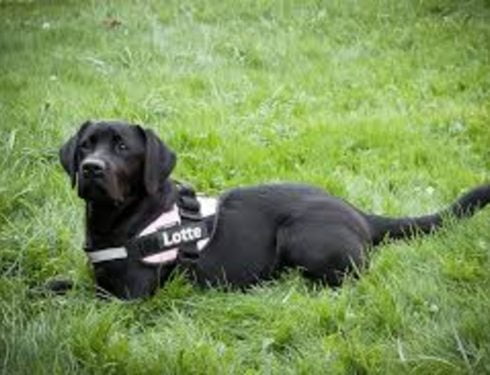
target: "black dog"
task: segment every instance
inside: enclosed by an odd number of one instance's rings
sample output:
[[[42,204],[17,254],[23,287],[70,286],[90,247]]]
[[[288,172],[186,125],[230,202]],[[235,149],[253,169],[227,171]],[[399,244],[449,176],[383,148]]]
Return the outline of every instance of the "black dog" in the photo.
[[[490,185],[484,185],[474,189],[460,198],[445,212],[420,217],[397,219],[365,214],[349,204],[314,187],[292,184],[265,185],[231,190],[221,196],[216,214],[186,226],[179,226],[179,216],[174,209],[181,196],[178,186],[169,177],[176,162],[175,154],[150,130],[138,126],[115,122],[89,122],[83,124],[77,133],[60,150],[61,164],[71,177],[72,185],[78,187],[78,195],[86,201],[86,252],[93,264],[96,282],[98,287],[117,297],[127,299],[150,295],[165,282],[175,266],[185,270],[187,275],[199,285],[224,284],[241,287],[272,277],[286,267],[300,267],[307,277],[324,281],[332,286],[338,286],[349,271],[363,268],[366,260],[366,251],[386,238],[403,238],[417,232],[428,233],[440,226],[444,215],[469,216],[490,202]],[[209,234],[209,242],[197,253],[191,243],[202,240],[207,230]],[[158,227],[168,225],[169,221],[177,225],[175,230],[157,232],[158,239],[150,236]],[[142,248],[135,239],[142,234],[149,237]],[[165,222],[158,221],[165,216]]]

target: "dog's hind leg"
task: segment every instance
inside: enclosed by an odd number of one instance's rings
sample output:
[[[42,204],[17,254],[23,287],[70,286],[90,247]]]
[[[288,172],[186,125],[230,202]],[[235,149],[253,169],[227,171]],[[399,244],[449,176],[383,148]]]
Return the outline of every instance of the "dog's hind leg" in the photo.
[[[350,228],[341,224],[327,224],[316,222],[297,221],[281,228],[278,233],[277,244],[282,266],[300,268],[306,277],[325,282],[330,286],[335,287],[341,285],[345,276],[353,271],[364,268],[366,262],[364,241]]]

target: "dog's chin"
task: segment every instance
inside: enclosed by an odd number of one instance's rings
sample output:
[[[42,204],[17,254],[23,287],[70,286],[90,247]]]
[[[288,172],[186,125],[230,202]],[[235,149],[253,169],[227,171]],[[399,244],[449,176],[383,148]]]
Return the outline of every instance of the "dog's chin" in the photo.
[[[103,205],[113,205],[117,206],[123,203],[123,198],[117,194],[112,193],[102,182],[96,181],[80,181],[78,188],[78,193],[79,197],[87,202]]]

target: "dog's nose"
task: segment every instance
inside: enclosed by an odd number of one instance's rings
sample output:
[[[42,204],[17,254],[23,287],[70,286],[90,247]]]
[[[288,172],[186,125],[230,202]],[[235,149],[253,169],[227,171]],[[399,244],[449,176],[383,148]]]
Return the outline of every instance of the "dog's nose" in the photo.
[[[94,159],[90,159],[85,161],[82,163],[82,170],[83,176],[89,178],[101,177],[105,168],[105,164],[102,160]]]

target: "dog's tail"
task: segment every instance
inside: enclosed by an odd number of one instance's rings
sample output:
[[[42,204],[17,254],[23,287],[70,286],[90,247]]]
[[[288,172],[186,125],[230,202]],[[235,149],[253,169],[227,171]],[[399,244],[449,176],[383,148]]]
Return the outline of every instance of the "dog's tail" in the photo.
[[[366,215],[371,226],[373,246],[377,244],[386,238],[397,239],[410,237],[417,233],[431,233],[442,225],[443,218],[447,216],[453,215],[458,218],[469,217],[490,203],[490,184],[486,184],[475,188],[464,194],[452,204],[449,208],[434,214],[417,217],[392,218],[375,215]]]

